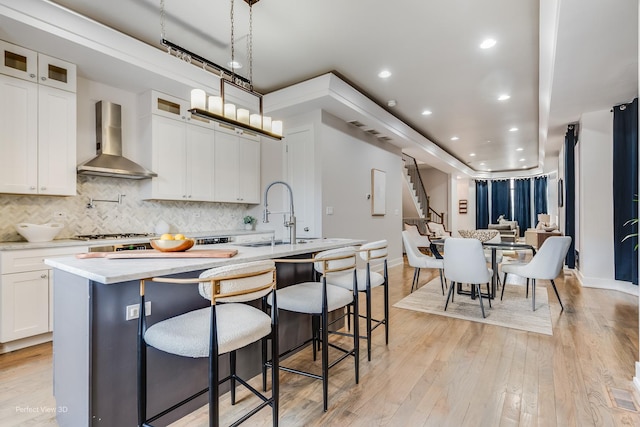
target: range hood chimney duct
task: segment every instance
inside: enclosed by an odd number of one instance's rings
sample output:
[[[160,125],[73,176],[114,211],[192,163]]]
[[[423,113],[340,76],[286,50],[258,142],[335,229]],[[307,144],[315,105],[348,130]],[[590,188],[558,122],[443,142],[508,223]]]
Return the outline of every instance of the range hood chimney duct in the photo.
[[[145,179],[156,177],[157,174],[122,156],[121,105],[105,101],[99,101],[95,104],[96,112],[96,157],[77,166],[77,174],[134,179]]]

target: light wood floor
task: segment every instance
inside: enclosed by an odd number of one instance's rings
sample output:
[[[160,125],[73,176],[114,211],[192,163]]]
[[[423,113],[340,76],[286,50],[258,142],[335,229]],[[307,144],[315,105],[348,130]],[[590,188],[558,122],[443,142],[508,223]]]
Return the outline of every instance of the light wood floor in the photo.
[[[321,382],[282,371],[280,417],[281,426],[345,426],[627,426],[640,426],[640,414],[612,407],[610,389],[626,390],[638,399],[631,382],[638,353],[638,298],[620,292],[580,288],[576,280],[570,275],[556,281],[566,308],[562,314],[553,293],[549,293],[554,333],[553,337],[439,316],[393,308],[390,317],[390,343],[385,347],[383,329],[375,330],[372,362],[366,362],[366,352],[361,352],[361,383],[355,386],[352,359],[345,360],[331,371],[329,411],[323,414]],[[47,344],[0,356],[0,426],[56,426],[54,413],[45,411],[56,407],[52,396],[51,345]],[[390,269],[391,305],[408,294],[413,271],[407,265]],[[223,423],[229,424],[244,407],[257,401],[241,390],[236,407],[222,407]],[[180,420],[173,426],[206,426],[206,407]],[[285,361],[288,366],[308,367],[311,350],[304,350]],[[251,419],[246,425],[271,425],[270,410],[265,409]],[[374,296],[375,314],[381,312],[382,294],[379,288]],[[424,270],[420,282],[425,283],[437,273]],[[25,408],[35,408],[35,412],[25,412]]]

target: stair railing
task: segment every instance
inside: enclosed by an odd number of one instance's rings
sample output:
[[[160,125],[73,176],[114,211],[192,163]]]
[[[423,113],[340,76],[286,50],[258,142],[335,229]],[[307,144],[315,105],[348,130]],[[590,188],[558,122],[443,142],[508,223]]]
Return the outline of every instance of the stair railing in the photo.
[[[406,168],[416,191],[416,194],[418,201],[420,204],[423,216],[427,217],[429,212],[429,199],[418,169],[416,159],[404,153],[403,152],[402,157]]]

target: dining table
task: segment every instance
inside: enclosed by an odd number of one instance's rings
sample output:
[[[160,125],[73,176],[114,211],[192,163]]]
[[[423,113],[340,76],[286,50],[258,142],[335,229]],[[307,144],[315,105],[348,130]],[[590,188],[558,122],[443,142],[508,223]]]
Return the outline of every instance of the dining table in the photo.
[[[483,247],[491,250],[491,259],[492,277],[490,291],[486,297],[494,299],[496,294],[498,279],[497,250],[511,250],[516,251],[531,250],[534,256],[537,250],[531,244],[516,242],[482,242]],[[446,239],[432,239],[430,248],[433,254],[437,258],[442,259],[446,254],[443,255],[438,248],[443,248]],[[457,294],[466,294],[470,295],[475,300],[475,290],[472,286],[470,291],[463,290],[461,284],[458,284],[457,289]]]

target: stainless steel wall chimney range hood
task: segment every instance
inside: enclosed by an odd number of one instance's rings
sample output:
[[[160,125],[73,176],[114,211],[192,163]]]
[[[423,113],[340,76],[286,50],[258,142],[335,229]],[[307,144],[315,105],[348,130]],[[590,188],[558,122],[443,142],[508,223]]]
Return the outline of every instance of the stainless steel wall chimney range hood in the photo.
[[[96,112],[96,135],[97,157],[78,165],[77,170],[78,174],[135,179],[145,179],[156,177],[157,174],[122,156],[121,105],[105,101],[100,101],[95,104]]]

